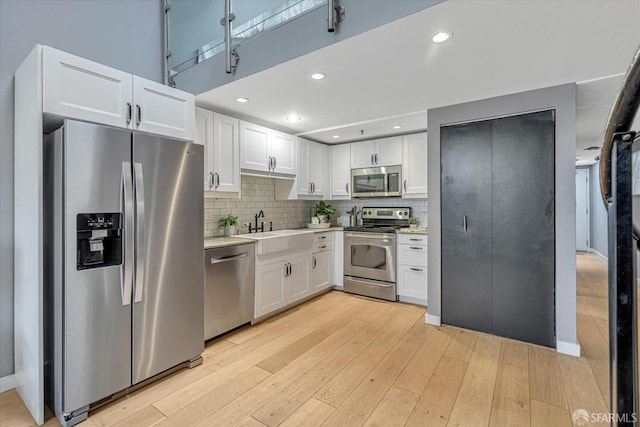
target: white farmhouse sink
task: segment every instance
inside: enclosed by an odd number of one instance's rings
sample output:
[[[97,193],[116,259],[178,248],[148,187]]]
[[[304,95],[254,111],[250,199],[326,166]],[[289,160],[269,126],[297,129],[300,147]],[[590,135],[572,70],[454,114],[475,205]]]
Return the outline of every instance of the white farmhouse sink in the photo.
[[[237,237],[256,241],[256,255],[271,255],[280,252],[293,252],[311,250],[313,242],[313,232],[306,230],[278,230],[276,231],[264,232],[260,233],[237,235]]]

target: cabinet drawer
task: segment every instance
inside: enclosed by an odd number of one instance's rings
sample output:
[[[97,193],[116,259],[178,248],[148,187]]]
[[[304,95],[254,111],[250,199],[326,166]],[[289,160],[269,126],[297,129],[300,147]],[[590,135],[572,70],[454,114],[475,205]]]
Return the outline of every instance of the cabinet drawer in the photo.
[[[397,255],[398,259],[398,264],[414,266],[427,267],[427,256],[428,258],[427,249],[429,247],[422,245],[411,245],[399,244],[398,247],[398,251]]]
[[[325,242],[332,242],[333,240],[333,232],[324,232],[322,233],[314,233],[314,243]]]
[[[333,243],[330,239],[329,241],[323,241],[315,243],[313,245],[312,253],[316,253],[326,251],[332,250],[333,248]]]
[[[428,245],[428,236],[425,234],[417,234],[397,233],[397,241],[399,244],[416,245]]]
[[[398,280],[397,280],[399,300],[419,304],[427,305],[427,283],[428,269],[421,267],[399,266],[398,271]]]

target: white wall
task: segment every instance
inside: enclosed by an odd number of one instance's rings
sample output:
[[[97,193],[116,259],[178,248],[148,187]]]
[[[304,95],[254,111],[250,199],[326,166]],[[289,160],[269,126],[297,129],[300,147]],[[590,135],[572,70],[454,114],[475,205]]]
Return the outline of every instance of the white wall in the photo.
[[[575,83],[558,86],[434,109],[428,111],[428,155],[429,209],[428,214],[429,228],[429,256],[428,287],[429,303],[428,312],[431,320],[439,321],[441,314],[441,260],[440,129],[441,125],[491,118],[552,108],[556,110],[556,150],[555,154],[556,206],[555,222],[556,232],[556,341],[561,351],[579,355],[579,349],[576,330],[576,280],[575,245]]]
[[[600,183],[599,179],[600,173],[600,164],[599,162],[591,166],[590,183],[590,202],[591,240],[590,244],[591,248],[606,258],[608,257],[608,222],[607,211],[604,205],[600,189]]]
[[[14,373],[13,292],[13,174],[13,140],[14,100],[13,75],[27,55],[38,42],[135,74],[157,81],[163,81],[163,36],[162,29],[163,15],[162,0],[0,0],[0,242],[0,379]]]

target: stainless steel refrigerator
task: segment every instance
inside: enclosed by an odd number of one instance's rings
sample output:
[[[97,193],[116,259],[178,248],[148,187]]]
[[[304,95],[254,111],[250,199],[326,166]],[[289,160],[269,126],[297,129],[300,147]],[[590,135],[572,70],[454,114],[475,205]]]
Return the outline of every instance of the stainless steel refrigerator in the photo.
[[[45,197],[43,220],[45,227],[45,316],[46,386],[49,403],[63,425],[74,425],[86,418],[89,405],[146,380],[183,362],[197,362],[204,347],[203,294],[204,275],[203,258],[203,147],[191,143],[81,122],[66,120],[62,128],[46,138],[44,151],[45,165],[44,175]]]

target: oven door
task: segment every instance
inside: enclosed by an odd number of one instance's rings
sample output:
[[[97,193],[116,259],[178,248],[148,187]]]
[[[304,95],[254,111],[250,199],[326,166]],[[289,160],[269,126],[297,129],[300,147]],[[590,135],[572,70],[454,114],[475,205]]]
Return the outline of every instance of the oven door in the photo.
[[[344,275],[388,282],[396,282],[395,265],[395,235],[387,233],[346,232],[344,239]]]

